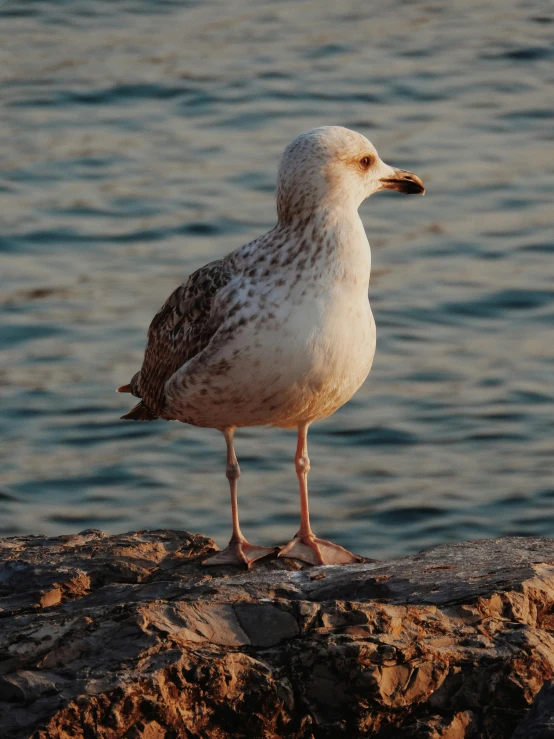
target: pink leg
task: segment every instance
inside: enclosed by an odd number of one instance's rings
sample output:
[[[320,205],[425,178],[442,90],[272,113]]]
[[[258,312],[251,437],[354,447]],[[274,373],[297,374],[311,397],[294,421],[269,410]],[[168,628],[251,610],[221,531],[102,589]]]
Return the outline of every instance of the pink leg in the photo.
[[[298,440],[295,459],[296,470],[299,482],[301,511],[301,521],[300,528],[293,540],[280,549],[278,556],[281,557],[297,559],[313,565],[334,564],[343,564],[363,561],[362,558],[333,543],[315,537],[310,526],[308,498],[307,477],[310,467],[310,461],[308,456],[307,441],[308,424],[303,424],[298,427]]]
[[[256,546],[249,543],[241,532],[238,514],[237,482],[240,475],[240,469],[234,448],[234,437],[235,427],[226,427],[223,431],[226,440],[227,450],[226,475],[230,484],[232,519],[232,536],[227,548],[217,553],[202,563],[204,566],[228,564],[235,565],[246,565],[248,570],[253,562],[276,551],[276,547],[268,547]]]

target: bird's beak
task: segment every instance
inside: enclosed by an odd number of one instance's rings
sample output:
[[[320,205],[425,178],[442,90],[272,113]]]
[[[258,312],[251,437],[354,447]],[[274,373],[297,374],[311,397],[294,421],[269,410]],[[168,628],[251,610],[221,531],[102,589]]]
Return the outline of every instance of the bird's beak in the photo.
[[[391,174],[381,179],[381,189],[387,189],[396,190],[404,194],[419,194],[424,195],[425,191],[425,187],[421,179],[411,172],[399,169],[395,169],[391,168]]]

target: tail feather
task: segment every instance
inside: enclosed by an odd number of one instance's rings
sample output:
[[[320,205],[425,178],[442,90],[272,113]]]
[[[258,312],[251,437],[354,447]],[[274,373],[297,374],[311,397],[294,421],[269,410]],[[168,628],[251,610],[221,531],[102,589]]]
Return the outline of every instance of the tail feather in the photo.
[[[132,394],[136,397],[141,398],[141,393],[139,389],[139,384],[138,382],[140,374],[140,371],[134,375],[129,383],[118,387],[116,392],[123,393],[128,393]]]
[[[157,419],[158,417],[145,405],[143,401],[141,401],[130,411],[122,416],[121,415],[121,419],[127,420],[144,421],[152,421]]]

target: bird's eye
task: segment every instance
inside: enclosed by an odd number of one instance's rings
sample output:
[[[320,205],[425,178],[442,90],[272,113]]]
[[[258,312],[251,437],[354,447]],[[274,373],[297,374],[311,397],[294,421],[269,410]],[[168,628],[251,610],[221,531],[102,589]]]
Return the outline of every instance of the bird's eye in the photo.
[[[360,165],[365,169],[366,169],[370,166],[371,162],[371,157],[367,156],[364,156],[360,161]]]

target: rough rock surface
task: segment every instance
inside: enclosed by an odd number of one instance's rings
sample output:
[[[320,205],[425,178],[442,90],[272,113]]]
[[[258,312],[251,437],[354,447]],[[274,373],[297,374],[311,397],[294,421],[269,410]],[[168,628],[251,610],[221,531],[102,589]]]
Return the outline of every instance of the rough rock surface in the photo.
[[[512,739],[554,739],[554,681],[549,679],[543,686],[535,698],[534,702],[515,733]]]
[[[554,674],[554,541],[538,538],[509,538],[448,545],[392,561],[304,569],[273,559],[259,561],[249,573],[227,567],[203,568],[200,562],[215,548],[211,539],[167,530],[107,536],[96,530],[52,539],[38,536],[0,540],[0,738],[5,739],[103,739],[258,738],[323,739],[369,737],[388,739],[511,738],[538,690]]]

